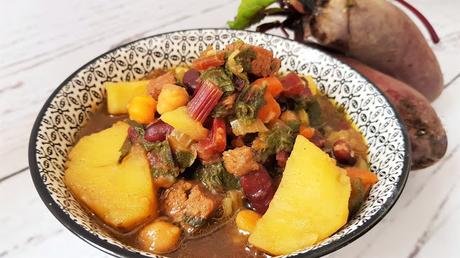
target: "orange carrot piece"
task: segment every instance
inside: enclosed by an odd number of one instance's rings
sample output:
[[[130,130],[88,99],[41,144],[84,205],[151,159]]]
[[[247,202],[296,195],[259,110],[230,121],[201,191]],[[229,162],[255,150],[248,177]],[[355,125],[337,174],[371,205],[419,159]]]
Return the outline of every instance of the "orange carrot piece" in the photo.
[[[311,139],[314,135],[315,131],[315,129],[311,127],[307,127],[303,125],[300,128],[300,129],[299,133],[307,139]]]
[[[260,108],[258,112],[258,117],[262,122],[267,123],[276,119],[281,115],[281,109],[279,104],[278,103],[271,94],[267,90],[264,95],[265,104],[261,107]]]
[[[267,86],[267,87],[266,91],[270,93],[274,98],[278,97],[281,92],[282,92],[283,88],[281,83],[279,79],[274,76],[268,76],[270,77],[261,78],[255,81],[254,84],[258,84],[263,85],[265,82]]]
[[[346,169],[348,177],[357,178],[361,179],[362,183],[366,185],[372,185],[378,182],[378,178],[376,174],[366,169],[351,167],[350,167]]]

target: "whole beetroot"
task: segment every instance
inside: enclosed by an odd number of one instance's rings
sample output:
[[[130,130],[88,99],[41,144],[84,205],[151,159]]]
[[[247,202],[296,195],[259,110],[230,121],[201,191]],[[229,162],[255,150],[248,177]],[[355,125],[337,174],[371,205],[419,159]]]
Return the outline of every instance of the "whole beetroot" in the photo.
[[[400,115],[408,132],[412,153],[412,169],[419,169],[427,167],[433,164],[445,155],[447,148],[448,142],[446,133],[438,116],[428,100],[417,91],[410,87],[406,84],[387,75],[373,69],[353,59],[335,54],[335,57],[354,68],[361,73],[383,91]]]

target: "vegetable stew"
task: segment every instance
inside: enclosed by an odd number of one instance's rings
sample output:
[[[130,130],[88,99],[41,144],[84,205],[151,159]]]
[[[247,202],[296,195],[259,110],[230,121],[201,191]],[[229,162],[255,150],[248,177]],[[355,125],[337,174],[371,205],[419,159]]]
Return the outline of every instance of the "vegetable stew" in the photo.
[[[116,238],[127,244],[148,252],[175,257],[261,257],[288,253],[314,244],[331,235],[341,227],[357,212],[378,178],[369,168],[366,143],[360,133],[350,121],[345,112],[319,91],[311,77],[290,72],[283,74],[279,72],[280,62],[269,50],[237,40],[219,52],[210,46],[190,64],[167,69],[154,70],[142,80],[132,82],[106,83],[107,101],[99,111],[94,114],[79,134],[78,141],[69,154],[64,182],[77,200]],[[289,227],[285,222],[307,225],[296,233],[296,240],[287,236]],[[280,239],[270,239],[274,231],[279,232]]]

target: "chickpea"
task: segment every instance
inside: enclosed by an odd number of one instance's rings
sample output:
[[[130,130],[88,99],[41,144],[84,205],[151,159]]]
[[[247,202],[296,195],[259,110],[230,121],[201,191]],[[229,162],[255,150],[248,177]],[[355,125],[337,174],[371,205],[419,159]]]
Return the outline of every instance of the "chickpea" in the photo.
[[[150,251],[156,253],[165,253],[173,251],[177,246],[179,242],[181,235],[181,229],[177,226],[173,224],[166,221],[160,220],[156,220],[143,228],[139,233],[137,238],[140,245],[142,249],[146,251]]]
[[[148,124],[153,122],[155,113],[156,111],[157,103],[151,96],[147,95],[139,96],[132,99],[128,105],[128,110],[129,118],[141,124]]]
[[[174,110],[179,107],[186,105],[189,100],[189,96],[185,88],[172,84],[166,84],[162,89],[158,97],[158,101],[157,108],[158,113],[161,114]]]
[[[238,229],[242,230],[246,232],[252,233],[258,221],[261,217],[258,213],[251,210],[242,210],[237,214],[236,219],[236,224],[238,228]]]

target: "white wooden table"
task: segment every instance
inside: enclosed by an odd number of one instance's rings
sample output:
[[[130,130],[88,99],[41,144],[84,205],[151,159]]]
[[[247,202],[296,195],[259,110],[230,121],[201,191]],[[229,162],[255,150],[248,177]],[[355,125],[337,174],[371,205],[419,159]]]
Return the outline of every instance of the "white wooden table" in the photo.
[[[52,0],[5,0],[0,2],[0,213],[0,257],[109,257],[102,252],[90,246],[64,228],[49,212],[36,193],[29,174],[27,155],[29,134],[36,115],[50,93],[71,73],[96,56],[121,44],[146,36],[179,29],[209,27],[226,27],[226,21],[232,18],[240,0],[137,1],[110,0],[86,1],[70,0],[66,1]],[[442,96],[433,103],[446,128],[449,138],[449,148],[445,158],[430,168],[412,173],[400,199],[388,215],[375,227],[353,243],[334,253],[329,257],[460,257],[460,150],[460,100],[460,25],[460,0],[409,0],[427,16],[440,35],[441,43],[433,47],[442,67],[446,88]]]

